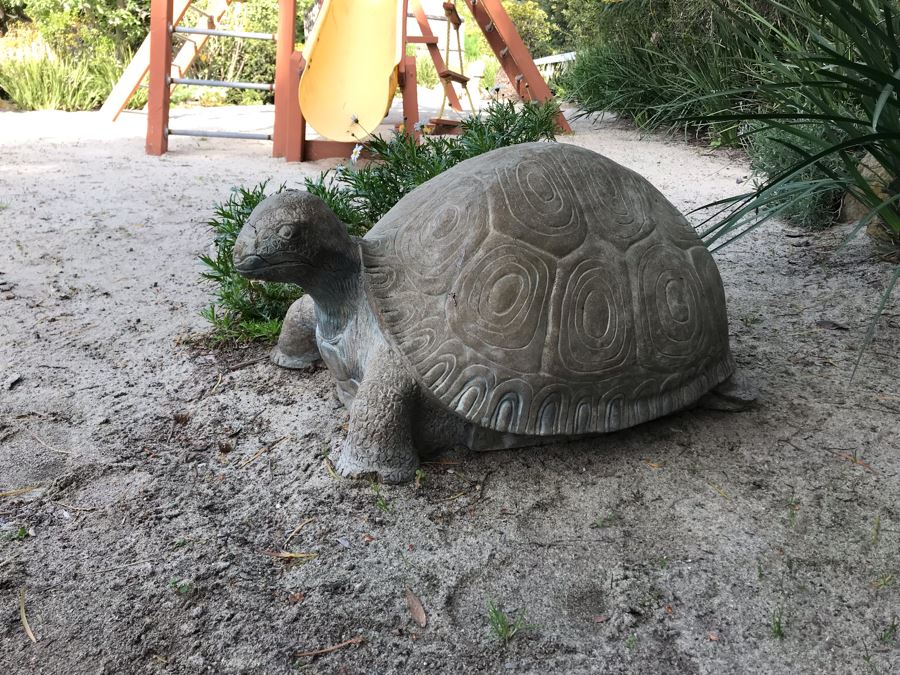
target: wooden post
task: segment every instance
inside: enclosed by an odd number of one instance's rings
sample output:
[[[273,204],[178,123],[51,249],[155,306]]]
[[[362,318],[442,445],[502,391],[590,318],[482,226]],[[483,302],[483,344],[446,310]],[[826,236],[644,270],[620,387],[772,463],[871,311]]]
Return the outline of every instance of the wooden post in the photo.
[[[299,106],[298,96],[299,78],[296,86],[292,86],[291,58],[294,52],[295,40],[296,0],[280,0],[276,49],[276,67],[274,88],[275,104],[275,115],[273,133],[273,157],[286,157],[286,130],[289,118],[298,114]]]
[[[304,151],[306,124],[299,106],[299,81],[305,65],[302,53],[294,52],[290,58],[290,76],[287,85],[290,91],[296,92],[293,98],[293,103],[296,107],[294,114],[287,114],[283,143],[283,150],[282,154],[287,162],[304,162]]]
[[[152,0],[151,5],[149,89],[148,100],[147,134],[145,149],[147,154],[159,156],[167,152],[167,137],[170,99],[169,76],[172,58],[172,47],[171,32],[173,17],[173,0]]]
[[[403,73],[402,92],[402,97],[404,128],[405,133],[418,139],[420,134],[417,127],[419,120],[419,116],[417,96],[417,87],[416,56],[404,56],[405,72]]]

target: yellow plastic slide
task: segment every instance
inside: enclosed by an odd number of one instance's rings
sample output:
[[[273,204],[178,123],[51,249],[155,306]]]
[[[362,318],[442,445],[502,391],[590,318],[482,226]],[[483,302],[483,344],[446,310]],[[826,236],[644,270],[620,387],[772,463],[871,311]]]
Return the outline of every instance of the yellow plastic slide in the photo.
[[[396,86],[396,67],[402,58],[402,2],[398,0],[325,0],[313,30],[304,48],[306,66],[301,79],[299,98],[302,112],[308,123],[322,136],[335,141],[361,140],[373,132],[383,120],[390,106]]]

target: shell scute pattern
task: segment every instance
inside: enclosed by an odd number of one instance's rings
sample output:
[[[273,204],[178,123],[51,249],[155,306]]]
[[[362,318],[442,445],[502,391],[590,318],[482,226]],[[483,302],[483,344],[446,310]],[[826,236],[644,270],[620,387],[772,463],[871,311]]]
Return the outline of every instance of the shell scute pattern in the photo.
[[[618,430],[684,407],[730,375],[734,367],[729,351],[724,296],[715,263],[684,217],[641,176],[591,151],[562,144],[529,144],[506,148],[463,162],[408,194],[367,234],[362,247],[371,300],[386,335],[393,341],[424,388],[450,410],[475,423],[502,432],[541,435],[580,434]]]

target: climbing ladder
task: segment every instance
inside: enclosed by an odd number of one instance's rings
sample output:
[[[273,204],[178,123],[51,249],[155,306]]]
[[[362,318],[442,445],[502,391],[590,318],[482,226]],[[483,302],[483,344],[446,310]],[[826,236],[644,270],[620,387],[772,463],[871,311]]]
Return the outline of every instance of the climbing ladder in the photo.
[[[513,23],[504,9],[500,0],[464,0],[467,6],[519,97],[526,101],[546,101],[552,99],[552,95]],[[460,84],[468,95],[467,83],[469,79],[461,72],[452,71],[445,62],[438,46],[438,40],[431,30],[427,17],[419,0],[408,0],[422,36],[407,36],[407,43],[425,43],[444,89],[445,99],[455,111],[461,113],[462,108],[453,83]],[[456,2],[443,2],[445,14],[451,23],[462,22],[456,9]],[[458,127],[459,121],[436,118],[430,121],[440,130]],[[556,119],[560,132],[571,133],[571,127],[560,112]]]
[[[296,14],[295,0],[282,0],[279,4],[279,31],[277,35],[258,33],[219,30],[216,26],[232,0],[217,0],[212,11],[207,14],[209,26],[181,27],[175,19],[174,0],[152,0],[150,28],[148,123],[146,146],[147,154],[160,155],[168,151],[168,137],[173,135],[273,140],[273,156],[283,156],[283,139],[287,122],[285,116],[289,108],[283,98],[288,92],[288,71],[294,47],[294,21]],[[272,133],[250,133],[234,131],[216,131],[169,128],[170,94],[173,86],[179,84],[232,88],[246,90],[275,91],[275,121]],[[274,83],[263,83],[194,79],[182,76],[210,36],[219,36],[237,39],[256,39],[276,42],[276,79]],[[175,32],[192,36],[173,61],[172,54],[172,36]],[[280,88],[279,81],[285,83]]]
[[[447,83],[455,90],[454,83],[459,83],[468,100],[469,107],[473,115],[477,113],[475,105],[468,87],[469,78],[465,76],[464,71],[463,50],[460,31],[463,21],[457,10],[455,1],[442,2],[447,25],[445,41],[445,52],[444,57],[448,66],[450,61],[451,43],[451,33],[455,34],[459,69],[458,73],[446,69],[438,75],[444,84],[444,93],[439,111],[436,117],[430,119],[433,129],[432,133],[452,133],[459,130],[460,121],[443,117],[448,100],[447,91]]]

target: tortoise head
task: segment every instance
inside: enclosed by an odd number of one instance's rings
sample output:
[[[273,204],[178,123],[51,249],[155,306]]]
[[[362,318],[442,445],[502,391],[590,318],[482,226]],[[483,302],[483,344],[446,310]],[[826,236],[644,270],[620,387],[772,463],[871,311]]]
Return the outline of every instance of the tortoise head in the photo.
[[[234,245],[233,256],[235,268],[245,277],[267,281],[289,282],[298,284],[310,291],[339,277],[359,270],[359,254],[344,225],[320,198],[305,191],[287,190],[268,197],[258,204],[242,229]]]

